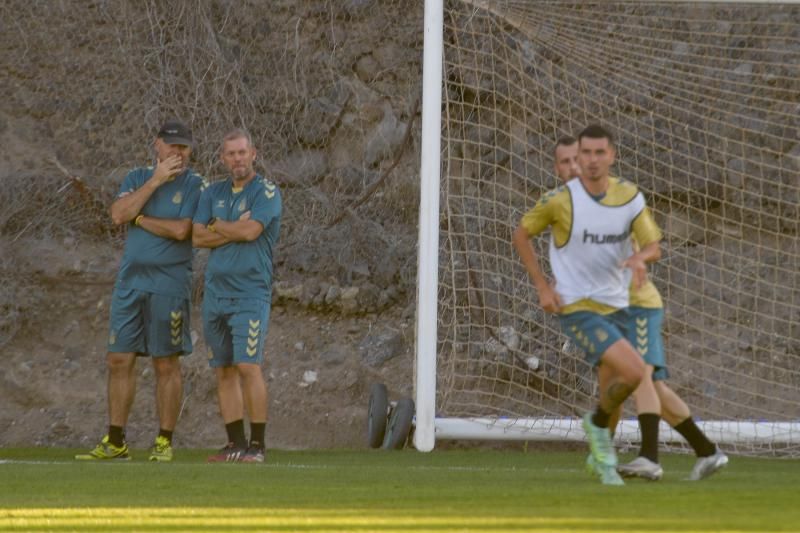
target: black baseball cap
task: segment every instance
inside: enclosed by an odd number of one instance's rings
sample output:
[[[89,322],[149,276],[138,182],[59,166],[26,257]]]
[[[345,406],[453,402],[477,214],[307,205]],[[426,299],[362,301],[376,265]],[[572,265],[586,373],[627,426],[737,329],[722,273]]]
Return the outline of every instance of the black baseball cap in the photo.
[[[185,145],[191,147],[193,144],[193,140],[191,128],[184,123],[178,120],[172,119],[165,122],[159,131],[157,137],[169,144]]]

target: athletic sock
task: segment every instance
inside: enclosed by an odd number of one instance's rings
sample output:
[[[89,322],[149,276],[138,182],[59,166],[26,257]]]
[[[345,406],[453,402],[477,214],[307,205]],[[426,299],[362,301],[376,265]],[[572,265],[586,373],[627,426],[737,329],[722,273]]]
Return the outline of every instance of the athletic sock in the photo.
[[[593,425],[597,427],[604,428],[608,428],[610,418],[610,414],[606,412],[598,405],[591,419]]]
[[[638,415],[638,419],[642,436],[642,441],[639,455],[646,458],[655,463],[658,463],[658,438],[660,415],[652,413],[644,413]]]
[[[251,422],[250,426],[251,428],[251,432],[250,445],[254,447],[263,447],[264,443],[265,427],[266,423],[257,423]]]
[[[239,419],[225,425],[226,430],[229,442],[232,442],[236,446],[243,448],[247,446],[247,440],[245,436],[244,423],[243,419]]]
[[[122,447],[125,442],[125,433],[123,427],[113,425],[109,425],[108,434],[109,443],[117,447]]]
[[[173,433],[173,431],[160,428],[158,436],[163,437],[168,440],[171,444]]]
[[[699,428],[691,417],[689,417],[675,426],[674,429],[685,438],[694,450],[697,457],[705,457],[713,455],[716,451],[716,447]]]

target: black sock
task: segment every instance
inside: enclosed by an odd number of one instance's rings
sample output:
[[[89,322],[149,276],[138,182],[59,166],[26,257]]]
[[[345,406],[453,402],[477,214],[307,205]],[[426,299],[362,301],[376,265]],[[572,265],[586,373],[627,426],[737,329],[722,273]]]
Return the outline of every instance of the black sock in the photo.
[[[247,441],[245,436],[244,423],[243,418],[224,425],[228,436],[228,441],[239,447],[247,447]]]
[[[638,419],[642,437],[641,449],[639,455],[646,458],[655,463],[658,463],[658,438],[660,415],[651,413],[638,414]]]
[[[250,425],[251,429],[251,433],[250,444],[255,447],[264,447],[265,423],[253,423],[252,421]]]
[[[117,447],[122,447],[125,442],[125,435],[124,428],[119,426],[109,425],[108,434],[109,442],[113,445]]]
[[[171,444],[173,433],[173,431],[160,428],[158,436],[166,438],[170,443]]]
[[[610,416],[610,414],[606,412],[598,405],[591,419],[592,423],[597,427],[604,428],[608,428]]]
[[[695,423],[691,416],[675,426],[674,429],[685,438],[694,450],[697,457],[706,457],[714,454],[716,450],[716,446],[711,442]]]

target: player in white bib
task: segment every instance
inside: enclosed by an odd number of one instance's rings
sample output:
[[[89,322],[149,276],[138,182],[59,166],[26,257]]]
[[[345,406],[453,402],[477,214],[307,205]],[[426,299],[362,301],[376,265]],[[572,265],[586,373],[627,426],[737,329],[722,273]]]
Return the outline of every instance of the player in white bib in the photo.
[[[542,196],[533,209],[524,215],[513,236],[513,243],[539,295],[540,304],[545,311],[558,314],[564,332],[584,351],[587,362],[599,367],[603,385],[595,412],[584,415],[583,424],[589,440],[595,470],[604,484],[624,484],[616,471],[617,460],[608,429],[610,416],[637,387],[645,372],[645,363],[627,338],[630,321],[627,311],[630,285],[641,287],[647,280],[646,263],[659,260],[661,234],[636,186],[608,174],[616,156],[612,135],[600,126],[592,125],[579,134],[579,164],[583,172],[580,177]],[[530,239],[551,228],[549,258],[555,282],[552,286],[543,273]],[[631,236],[643,245],[639,251],[633,251]]]
[[[663,319],[663,302],[659,291],[649,279],[638,291],[631,286],[629,311],[631,323],[629,341],[636,347],[647,365],[645,374],[633,395],[635,401],[642,439],[639,455],[630,463],[618,465],[617,471],[624,477],[639,477],[650,480],[659,480],[663,474],[658,458],[658,444],[659,422],[661,418],[686,439],[696,453],[697,461],[689,477],[690,480],[699,480],[712,475],[727,464],[727,458],[696,424],[686,403],[665,383],[669,375],[661,330]],[[582,174],[578,161],[578,141],[570,137],[559,139],[554,150],[556,175],[565,183]],[[609,429],[612,437],[621,413],[621,405],[611,415]]]

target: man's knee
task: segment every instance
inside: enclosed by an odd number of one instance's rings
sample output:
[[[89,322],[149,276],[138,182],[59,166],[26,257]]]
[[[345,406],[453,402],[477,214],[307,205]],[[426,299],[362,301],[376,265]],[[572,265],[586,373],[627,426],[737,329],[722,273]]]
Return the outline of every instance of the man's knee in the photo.
[[[236,381],[239,379],[239,374],[238,370],[236,366],[224,366],[215,368],[215,374],[218,384],[222,385]]]
[[[624,366],[620,369],[619,380],[628,385],[634,390],[638,388],[638,387],[645,377],[645,372],[646,368],[641,359],[632,361],[629,365]]]
[[[178,355],[173,356],[152,358],[152,362],[157,378],[169,378],[180,377],[180,361]]]
[[[603,364],[607,364],[610,368],[610,372],[614,375],[617,382],[625,385],[631,387],[632,390],[636,389],[641,381],[645,377],[646,364],[633,346],[624,339],[620,339],[609,348],[603,355],[601,360]]]
[[[247,383],[256,383],[260,381],[263,382],[263,374],[260,365],[245,363],[235,365],[243,381]]]
[[[110,352],[107,354],[106,361],[107,367],[110,372],[114,374],[127,374],[132,372],[135,366],[135,354],[130,353]]]

